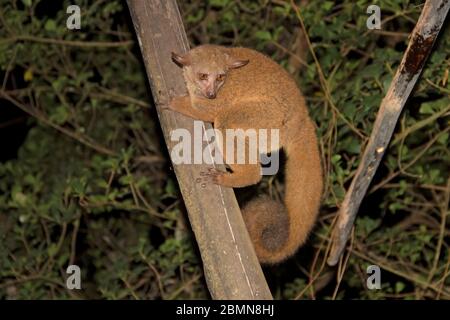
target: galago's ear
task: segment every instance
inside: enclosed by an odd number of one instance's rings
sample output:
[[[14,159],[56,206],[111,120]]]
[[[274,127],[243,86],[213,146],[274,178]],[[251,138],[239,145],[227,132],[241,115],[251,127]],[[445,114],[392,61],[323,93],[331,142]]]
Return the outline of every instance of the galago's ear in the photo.
[[[249,62],[249,60],[246,60],[236,59],[232,57],[230,57],[228,62],[227,64],[230,69],[236,69],[244,66],[248,64]]]
[[[174,52],[172,52],[171,55],[172,59],[178,66],[182,67],[190,65],[191,61],[188,53],[181,55]]]

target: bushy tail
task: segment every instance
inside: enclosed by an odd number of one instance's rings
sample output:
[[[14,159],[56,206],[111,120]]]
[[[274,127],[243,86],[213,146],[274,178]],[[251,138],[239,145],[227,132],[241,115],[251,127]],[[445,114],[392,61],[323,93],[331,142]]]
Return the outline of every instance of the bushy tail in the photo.
[[[298,137],[290,140],[285,149],[287,156],[285,179],[286,190],[285,195],[285,206],[265,196],[251,200],[242,210],[244,219],[253,242],[258,257],[261,263],[274,264],[282,261],[295,253],[298,248],[305,242],[315,222],[319,209],[323,185],[323,178],[319,151],[315,132],[313,124],[308,122],[304,124]]]

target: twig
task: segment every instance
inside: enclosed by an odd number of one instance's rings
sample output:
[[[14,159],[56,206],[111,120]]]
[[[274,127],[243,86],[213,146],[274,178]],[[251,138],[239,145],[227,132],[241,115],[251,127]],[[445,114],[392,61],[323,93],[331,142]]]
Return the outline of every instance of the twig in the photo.
[[[448,106],[444,108],[440,111],[433,114],[429,117],[415,123],[401,132],[401,133],[396,136],[391,143],[391,147],[392,146],[396,144],[405,138],[413,132],[419,130],[429,124],[433,123],[439,118],[444,115],[449,111],[450,111],[450,103]]]
[[[449,127],[444,130],[438,133],[429,141],[423,146],[419,147],[419,151],[418,152],[412,160],[402,167],[403,170],[406,170],[419,160],[440,137],[450,131],[450,127]],[[374,192],[393,179],[401,173],[401,171],[396,171],[391,174],[383,180],[371,188],[370,193]]]
[[[25,41],[46,44],[52,44],[57,45],[70,46],[84,48],[109,48],[126,47],[134,45],[134,41],[130,40],[115,42],[89,41],[64,40],[60,39],[46,38],[39,37],[26,35],[22,35],[0,40],[0,44],[2,44],[21,41]]]

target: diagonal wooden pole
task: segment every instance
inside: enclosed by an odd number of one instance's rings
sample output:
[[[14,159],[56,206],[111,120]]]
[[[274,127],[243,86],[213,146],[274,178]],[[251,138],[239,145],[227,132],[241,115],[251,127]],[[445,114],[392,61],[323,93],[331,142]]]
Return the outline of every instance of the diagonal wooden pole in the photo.
[[[337,223],[333,231],[332,247],[327,262],[332,266],[337,264],[344,250],[352,228],[358,210],[391,138],[400,114],[421,72],[445,19],[450,7],[450,0],[427,0],[417,23],[412,33],[411,39],[405,54],[386,95],[382,102],[368,143],[366,147],[361,161],[340,209]]]
[[[204,271],[209,291],[214,299],[272,299],[271,295],[255,253],[232,189],[201,182],[200,173],[213,165],[200,164],[190,165],[174,165],[175,171],[188,213],[190,222],[199,247],[204,266]],[[190,49],[177,5],[175,0],[128,0],[128,5],[142,54],[165,140],[170,152],[175,144],[170,138],[172,130],[183,128],[194,136],[194,121],[178,113],[164,110],[160,107],[168,102],[170,92],[175,95],[180,95],[186,92],[181,70],[171,60],[171,51],[182,53]],[[212,154],[206,151],[206,155],[212,163]],[[203,129],[211,128],[211,124],[202,124]]]

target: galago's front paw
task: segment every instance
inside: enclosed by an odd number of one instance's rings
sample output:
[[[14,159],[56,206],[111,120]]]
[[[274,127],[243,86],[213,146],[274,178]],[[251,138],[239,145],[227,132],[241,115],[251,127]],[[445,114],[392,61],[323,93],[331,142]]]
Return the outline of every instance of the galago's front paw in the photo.
[[[162,110],[172,110],[176,111],[176,109],[175,109],[179,103],[176,101],[180,98],[182,98],[182,96],[176,96],[174,90],[172,89],[168,89],[168,94],[166,95],[161,99],[159,103],[161,111]]]
[[[171,99],[161,105],[161,109],[164,110],[168,110],[177,111],[176,107],[175,98],[171,98]]]

